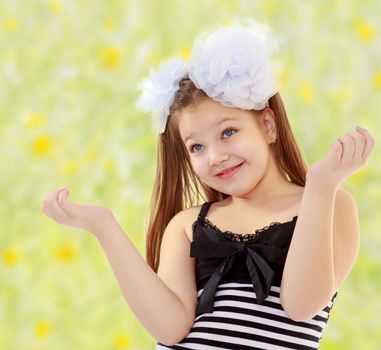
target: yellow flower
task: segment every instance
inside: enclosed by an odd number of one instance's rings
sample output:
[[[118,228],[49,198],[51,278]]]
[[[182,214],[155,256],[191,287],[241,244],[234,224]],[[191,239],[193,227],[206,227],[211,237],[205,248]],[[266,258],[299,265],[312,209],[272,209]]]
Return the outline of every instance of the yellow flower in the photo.
[[[15,31],[19,29],[20,27],[20,23],[18,19],[14,17],[10,17],[5,20],[5,29],[8,31]]]
[[[115,347],[119,349],[123,349],[130,346],[131,343],[130,338],[127,334],[120,332],[114,336],[113,343]]]
[[[381,71],[377,72],[376,73],[374,76],[374,80],[373,80],[375,87],[380,88],[381,88]]]
[[[364,183],[364,179],[366,175],[366,169],[362,169],[362,170],[355,173],[349,177],[349,182],[353,182],[352,183],[357,185],[363,183]]]
[[[115,31],[116,26],[114,21],[110,19],[103,21],[103,28],[108,31]]]
[[[107,159],[103,161],[102,166],[103,170],[107,173],[111,172],[115,167],[115,161],[112,159]]]
[[[87,150],[87,151],[85,155],[85,160],[91,161],[94,160],[97,155],[97,150],[93,147],[89,147]]]
[[[221,20],[221,24],[222,26],[226,26],[228,27],[232,26],[232,20],[230,19],[226,19],[222,21]]]
[[[39,135],[34,141],[32,150],[34,154],[38,155],[42,155],[50,153],[52,149],[52,141],[50,136],[46,135]]]
[[[49,7],[51,12],[57,13],[61,12],[62,8],[62,5],[60,1],[54,0],[55,1],[51,1]]]
[[[275,9],[275,6],[273,1],[269,0],[266,0],[261,2],[261,8],[264,13],[269,14],[273,13]]]
[[[108,68],[114,68],[119,65],[121,58],[121,53],[119,48],[114,46],[110,46],[112,47],[107,47],[102,50],[102,64]]]
[[[147,62],[151,67],[151,65],[153,66],[157,65],[160,61],[161,57],[155,52],[150,52],[146,57]]]
[[[191,52],[191,49],[189,47],[185,47],[185,46],[180,49],[180,57],[186,61],[189,60]]]
[[[374,38],[375,36],[375,30],[376,32],[375,26],[374,26],[371,24],[362,19],[361,19],[357,22],[356,27],[356,29],[357,33],[361,40],[366,41],[368,41]]]
[[[47,337],[50,333],[50,326],[47,322],[41,321],[42,322],[38,322],[35,327],[35,334],[36,338],[41,339],[43,339]]]
[[[329,93],[332,98],[340,102],[344,102],[349,100],[353,94],[353,86],[351,85],[347,85],[336,89],[331,90]]]
[[[80,163],[79,161],[74,159],[66,162],[63,165],[63,173],[68,176],[72,176],[78,173],[78,172],[80,168]]]
[[[31,59],[31,60],[36,61],[41,57],[41,55],[39,51],[33,48],[32,47],[29,51],[29,55]]]
[[[276,70],[276,76],[278,83],[279,81],[279,86],[280,90],[283,90],[285,87],[288,81],[289,77],[289,71],[286,69]]]
[[[5,250],[3,254],[3,261],[5,265],[10,266],[15,265],[19,260],[19,253],[16,249],[12,248],[9,248]]]
[[[37,113],[36,114],[32,114],[28,115],[23,118],[24,125],[28,128],[32,129],[34,128],[38,128],[44,125],[46,121],[46,117],[44,115]]]
[[[67,244],[63,244],[55,250],[55,254],[54,254],[56,259],[62,262],[70,262],[75,260],[77,256],[77,251],[75,246],[71,243],[65,243]]]
[[[311,102],[313,100],[314,96],[314,90],[312,86],[307,82],[306,82],[302,84],[299,89],[299,94],[303,101],[307,103]]]

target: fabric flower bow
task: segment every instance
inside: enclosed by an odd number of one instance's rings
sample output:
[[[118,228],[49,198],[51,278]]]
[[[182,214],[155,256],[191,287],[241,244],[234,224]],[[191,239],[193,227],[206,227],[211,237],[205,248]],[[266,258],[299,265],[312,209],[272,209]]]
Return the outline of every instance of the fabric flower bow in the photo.
[[[270,38],[270,29],[265,25],[248,18],[248,25],[244,28],[238,21],[228,27],[222,27],[210,34],[204,32],[196,39],[189,64],[189,77],[197,87],[203,90],[213,99],[228,107],[237,107],[243,109],[261,110],[265,107],[268,99],[278,91],[277,83],[272,71],[270,63],[270,56],[278,50],[278,45],[274,38]]]
[[[151,112],[153,115],[154,128],[160,133],[164,133],[165,129],[170,107],[174,100],[175,94],[179,87],[179,83],[182,78],[187,75],[187,63],[183,60],[177,57],[174,57],[163,63],[158,71],[151,69],[149,77],[140,82],[137,86],[143,91],[136,106],[147,112]]]
[[[139,108],[152,113],[156,131],[161,134],[165,131],[169,110],[179,86],[179,80],[188,75],[197,88],[201,89],[211,98],[228,107],[235,107],[243,109],[261,110],[265,107],[270,97],[276,94],[279,89],[270,63],[270,56],[279,49],[277,42],[270,38],[270,32],[268,27],[249,18],[246,28],[237,22],[228,27],[223,26],[210,33],[204,32],[196,38],[189,63],[177,57],[168,60],[158,71],[151,70],[149,77],[137,86],[142,90],[142,94],[137,104]]]

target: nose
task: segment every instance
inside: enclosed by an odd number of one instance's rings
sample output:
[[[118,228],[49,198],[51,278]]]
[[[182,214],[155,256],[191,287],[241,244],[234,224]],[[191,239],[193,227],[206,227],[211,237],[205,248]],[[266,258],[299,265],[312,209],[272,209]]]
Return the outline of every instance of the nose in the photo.
[[[214,166],[220,164],[221,162],[226,161],[229,157],[227,153],[225,151],[224,147],[215,146],[210,148],[210,155],[209,162],[210,166]]]

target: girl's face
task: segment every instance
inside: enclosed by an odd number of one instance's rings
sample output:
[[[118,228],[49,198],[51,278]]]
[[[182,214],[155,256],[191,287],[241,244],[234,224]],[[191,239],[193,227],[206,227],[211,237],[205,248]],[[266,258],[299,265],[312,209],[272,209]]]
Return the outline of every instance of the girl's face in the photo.
[[[270,107],[265,109],[256,116],[250,111],[227,107],[211,99],[202,101],[195,109],[186,108],[182,110],[178,124],[181,136],[191,160],[193,169],[200,179],[207,185],[221,192],[234,196],[242,196],[251,191],[264,177],[274,163],[270,147],[270,137],[276,137],[275,126]],[[218,176],[222,171],[240,165],[228,176]]]

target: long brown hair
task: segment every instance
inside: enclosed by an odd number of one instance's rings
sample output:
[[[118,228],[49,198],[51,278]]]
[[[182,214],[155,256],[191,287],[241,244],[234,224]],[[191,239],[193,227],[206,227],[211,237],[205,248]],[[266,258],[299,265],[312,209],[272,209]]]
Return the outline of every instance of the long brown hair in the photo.
[[[186,208],[198,205],[201,197],[203,201],[219,201],[225,199],[228,195],[220,192],[202,183],[198,177],[193,171],[189,155],[183,142],[178,127],[178,117],[182,109],[188,107],[195,107],[205,99],[209,98],[203,90],[197,88],[189,78],[183,78],[180,82],[174,101],[171,106],[165,132],[159,135],[158,140],[156,176],[149,208],[148,230],[146,240],[146,260],[150,267],[157,273],[160,261],[160,248],[163,234],[167,225],[174,215]],[[269,107],[274,111],[277,134],[276,143],[270,144],[274,153],[277,166],[288,180],[304,188],[307,167],[291,130],[279,92],[269,99]]]

